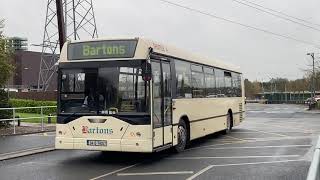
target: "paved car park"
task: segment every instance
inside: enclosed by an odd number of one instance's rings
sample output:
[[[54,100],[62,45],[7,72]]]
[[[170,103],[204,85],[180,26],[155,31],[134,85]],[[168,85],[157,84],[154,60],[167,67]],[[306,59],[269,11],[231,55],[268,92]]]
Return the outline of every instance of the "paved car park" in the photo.
[[[320,132],[320,112],[305,111],[306,106],[292,105],[279,105],[247,104],[247,117],[245,121],[228,135],[222,135],[218,133],[193,141],[188,149],[182,153],[176,154],[169,150],[153,154],[103,152],[73,151],[58,150],[4,161],[0,161],[0,179],[84,179],[88,180],[103,179],[113,179],[117,180],[128,179],[189,179],[228,179],[241,179],[245,180],[252,179],[305,179],[309,168],[313,153],[313,149]]]

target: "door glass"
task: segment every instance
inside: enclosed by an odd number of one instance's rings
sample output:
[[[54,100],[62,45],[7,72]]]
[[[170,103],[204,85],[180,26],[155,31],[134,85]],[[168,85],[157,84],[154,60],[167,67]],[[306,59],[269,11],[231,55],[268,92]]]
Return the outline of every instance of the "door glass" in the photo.
[[[169,63],[162,62],[163,77],[164,99],[164,125],[170,125],[172,124],[171,119],[172,116],[170,115],[172,114],[171,109],[172,109],[171,106],[171,78],[170,67]]]
[[[154,128],[160,127],[162,126],[161,109],[161,70],[160,63],[158,62],[152,62],[152,67],[153,85],[153,124]]]

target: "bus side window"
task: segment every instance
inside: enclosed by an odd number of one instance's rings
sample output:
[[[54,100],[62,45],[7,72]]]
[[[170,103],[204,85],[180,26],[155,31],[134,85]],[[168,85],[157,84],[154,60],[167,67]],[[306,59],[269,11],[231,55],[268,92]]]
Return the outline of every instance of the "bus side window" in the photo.
[[[226,72],[225,70],[224,75],[224,79],[225,85],[223,89],[224,94],[228,97],[232,97],[233,96],[232,93],[233,95],[232,90],[233,92],[232,85],[232,79],[231,74],[230,72]]]
[[[176,89],[177,89],[176,93],[176,97],[181,98],[192,98],[191,85],[191,74],[190,63],[179,60],[175,60],[176,76]]]
[[[214,72],[214,68],[204,67],[205,84],[205,96],[208,98],[212,98],[217,97],[217,94],[215,93],[216,83]]]
[[[242,96],[241,89],[241,75],[238,73],[236,73],[232,72],[232,97],[240,97]]]
[[[195,98],[203,98],[205,94],[204,76],[203,70],[202,66],[198,65],[191,65],[192,85],[192,97]]]
[[[215,69],[216,85],[216,91],[217,97],[222,97],[226,96],[224,94],[224,90],[223,90],[225,86],[224,75],[224,71],[220,69]]]

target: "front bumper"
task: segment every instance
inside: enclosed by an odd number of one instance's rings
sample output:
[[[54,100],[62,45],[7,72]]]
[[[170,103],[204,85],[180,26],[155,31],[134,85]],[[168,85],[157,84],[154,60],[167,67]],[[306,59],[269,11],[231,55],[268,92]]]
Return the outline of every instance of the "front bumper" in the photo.
[[[152,152],[152,140],[130,139],[96,139],[78,138],[56,137],[55,140],[55,148],[58,149],[73,149],[86,150],[107,151],[113,151],[132,152]],[[87,140],[106,140],[107,142],[107,146],[88,146],[87,144]]]

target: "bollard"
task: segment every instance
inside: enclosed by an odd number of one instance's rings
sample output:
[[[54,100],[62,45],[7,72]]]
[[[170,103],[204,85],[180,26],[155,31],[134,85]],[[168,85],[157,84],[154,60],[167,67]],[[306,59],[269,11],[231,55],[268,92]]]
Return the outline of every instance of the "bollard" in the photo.
[[[53,115],[49,114],[48,119],[48,124],[51,124],[51,116]]]
[[[44,123],[43,120],[44,122],[43,113],[43,108],[41,105],[41,131],[44,131]]]
[[[15,119],[15,113],[16,115],[15,110],[13,107],[12,111],[13,109],[13,134],[16,134]]]
[[[21,121],[19,116],[17,116],[18,121],[18,125],[20,128],[21,124]]]

